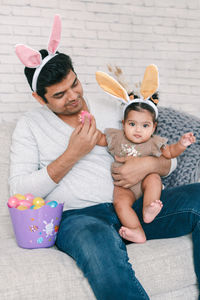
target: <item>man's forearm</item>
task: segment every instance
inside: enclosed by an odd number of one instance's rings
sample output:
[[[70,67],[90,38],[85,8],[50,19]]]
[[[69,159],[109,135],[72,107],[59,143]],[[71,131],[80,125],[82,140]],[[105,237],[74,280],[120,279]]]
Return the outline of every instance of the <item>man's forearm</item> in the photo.
[[[47,171],[52,180],[56,183],[57,183],[70,171],[73,166],[78,160],[78,158],[77,158],[68,151],[66,150],[65,152],[54,161],[47,166]]]
[[[171,160],[166,158],[162,156],[158,157],[147,157],[147,159],[152,159],[152,165],[150,162],[149,167],[149,173],[157,173],[161,176],[165,176],[169,174],[171,166]],[[154,172],[151,171],[154,170]]]

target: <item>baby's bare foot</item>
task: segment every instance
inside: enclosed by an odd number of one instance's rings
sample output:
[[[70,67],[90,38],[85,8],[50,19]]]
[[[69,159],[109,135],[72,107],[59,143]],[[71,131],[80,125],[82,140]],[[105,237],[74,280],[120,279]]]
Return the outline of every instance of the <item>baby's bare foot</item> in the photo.
[[[149,205],[143,208],[143,219],[145,223],[149,223],[152,222],[159,213],[161,210],[163,206],[162,202],[160,200],[156,200]]]
[[[132,229],[122,226],[119,231],[120,236],[125,239],[136,243],[144,243],[146,241],[146,237],[143,231],[140,227],[135,227],[137,228]]]

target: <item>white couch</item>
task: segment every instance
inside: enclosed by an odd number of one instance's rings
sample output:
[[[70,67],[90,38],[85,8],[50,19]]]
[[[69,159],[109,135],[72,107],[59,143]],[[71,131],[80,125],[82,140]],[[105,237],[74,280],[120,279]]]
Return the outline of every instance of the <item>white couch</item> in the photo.
[[[17,247],[6,202],[9,196],[7,182],[9,170],[9,150],[12,130],[15,124],[5,123],[0,125],[0,232],[1,239],[0,246],[0,300],[26,300],[30,299],[45,300],[62,300],[66,299],[71,300],[91,300],[95,298],[87,280],[83,277],[82,273],[78,268],[72,258],[59,251],[55,247],[43,249],[28,250]],[[193,300],[198,299],[197,279],[194,272],[193,261],[191,235],[178,238],[148,241],[144,244],[134,244],[128,245],[128,253],[137,277],[143,285],[152,300],[168,300],[172,299],[189,300]]]

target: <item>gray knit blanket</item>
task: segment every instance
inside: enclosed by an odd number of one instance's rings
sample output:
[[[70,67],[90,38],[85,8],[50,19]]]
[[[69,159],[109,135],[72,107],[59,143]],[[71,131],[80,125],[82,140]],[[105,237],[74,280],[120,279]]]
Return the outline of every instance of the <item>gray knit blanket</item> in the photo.
[[[177,167],[175,171],[169,176],[163,179],[163,184],[167,187],[179,186],[185,184],[197,182],[200,176],[200,119],[188,114],[169,108],[163,107],[159,107],[159,120],[156,134],[168,138],[168,142],[171,143],[177,142],[181,135],[189,131],[193,132],[196,137],[196,143],[188,147],[177,159]]]

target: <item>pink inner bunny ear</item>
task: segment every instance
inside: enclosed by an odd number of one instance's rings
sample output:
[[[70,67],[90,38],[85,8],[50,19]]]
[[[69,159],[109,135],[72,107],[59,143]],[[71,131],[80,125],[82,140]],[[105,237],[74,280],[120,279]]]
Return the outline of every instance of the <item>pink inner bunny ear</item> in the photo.
[[[55,53],[58,48],[60,42],[61,36],[61,19],[59,15],[55,15],[52,30],[49,41],[48,46],[48,52],[51,54],[55,54]]]
[[[38,67],[41,63],[42,62],[42,58],[40,52],[37,51],[24,45],[23,45],[19,44],[21,45],[16,45],[15,50],[16,54],[20,60],[25,66],[30,68],[34,68]]]

